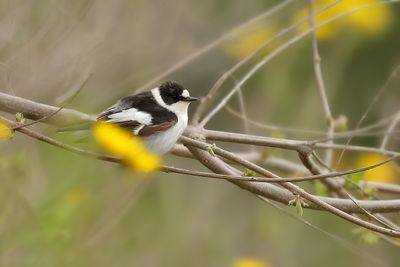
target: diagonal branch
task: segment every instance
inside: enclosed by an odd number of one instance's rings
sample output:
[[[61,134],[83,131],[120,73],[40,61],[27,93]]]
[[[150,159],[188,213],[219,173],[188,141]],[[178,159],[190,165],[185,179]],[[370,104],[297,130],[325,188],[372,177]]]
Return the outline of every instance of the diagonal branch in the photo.
[[[307,204],[312,205],[313,204],[340,217],[353,223],[371,230],[387,235],[395,237],[400,237],[400,231],[395,230],[382,227],[362,220],[347,213],[342,210],[337,208],[322,200],[321,198],[314,196],[298,186],[286,182],[280,184],[285,188],[309,201]],[[183,140],[185,144],[204,166],[218,173],[223,172],[227,174],[233,174],[234,172],[221,160],[212,156],[211,154],[205,151],[208,145],[199,141],[185,137]],[[215,153],[225,157],[229,157],[230,160],[234,160],[246,167],[267,177],[279,177],[274,174],[252,163],[240,158],[236,157],[230,153],[214,146]],[[264,196],[264,190],[260,190],[260,186],[264,188],[271,185],[269,184],[253,182],[241,182],[239,186],[258,195]],[[359,208],[353,201],[347,199],[349,205],[353,205]],[[202,148],[203,152],[198,151]]]
[[[38,120],[51,115],[57,113],[56,115],[45,121],[46,122],[58,126],[62,126],[82,121],[93,121],[94,117],[87,114],[70,109],[65,108],[59,111],[57,107],[39,103],[25,99],[0,92],[0,110],[10,113],[14,114],[18,112],[22,113],[24,117],[33,120]]]

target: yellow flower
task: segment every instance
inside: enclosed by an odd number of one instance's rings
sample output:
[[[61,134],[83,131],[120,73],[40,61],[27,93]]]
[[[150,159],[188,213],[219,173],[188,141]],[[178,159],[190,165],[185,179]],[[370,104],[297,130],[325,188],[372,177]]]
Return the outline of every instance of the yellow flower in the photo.
[[[240,32],[232,38],[225,44],[223,48],[226,54],[236,59],[240,59],[245,57],[253,52],[275,34],[277,32],[270,26],[266,27],[262,27],[247,29]]]
[[[68,204],[72,206],[77,206],[82,203],[86,201],[87,196],[86,192],[78,188],[75,189],[70,191],[65,195],[65,199],[67,203]]]
[[[150,172],[159,170],[161,167],[161,161],[159,157],[146,149],[139,137],[137,137],[125,130],[115,125],[108,123],[96,123],[93,128],[93,134],[95,139],[105,150],[114,155],[120,157],[123,162],[134,169],[141,172]]]
[[[0,121],[0,141],[3,140],[7,140],[11,138],[12,136],[12,131],[9,125],[2,121]]]
[[[371,35],[380,33],[381,32],[388,27],[392,20],[392,14],[389,6],[385,5],[381,5],[357,11],[349,15],[346,19],[353,27]],[[379,2],[375,0],[345,0],[347,1],[342,1],[343,9],[348,10],[355,8],[362,5],[374,3]]]
[[[244,258],[236,260],[233,266],[236,267],[268,267],[270,266],[268,263],[260,261],[255,259],[249,258]]]
[[[339,19],[319,28],[317,31],[317,38],[320,40],[328,40],[333,38],[340,30],[349,30],[359,32],[371,36],[378,34],[387,29],[393,19],[393,15],[388,5],[380,5],[363,9],[350,13]],[[372,4],[378,2],[377,0],[344,0],[318,14],[316,18],[317,24],[321,23],[326,20],[338,15],[365,5]],[[333,3],[333,0],[317,0],[315,3],[315,11],[319,10]],[[298,12],[293,17],[294,21],[304,18],[309,14],[309,7],[305,7]],[[299,31],[304,31],[309,29],[309,22],[308,22],[299,27]]]
[[[370,170],[366,171],[363,176],[364,180],[369,181],[392,183],[399,182],[400,180],[395,180],[399,175],[392,163],[387,163],[385,164]],[[355,168],[365,167],[384,161],[385,157],[379,154],[373,153],[363,153],[358,157]]]

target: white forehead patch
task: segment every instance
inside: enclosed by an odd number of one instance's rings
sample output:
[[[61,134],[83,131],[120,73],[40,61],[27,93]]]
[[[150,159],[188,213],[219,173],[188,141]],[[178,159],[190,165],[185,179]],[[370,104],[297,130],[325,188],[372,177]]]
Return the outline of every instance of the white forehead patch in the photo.
[[[185,91],[184,89],[181,95],[182,97],[186,98],[190,97],[190,95],[188,91],[188,90],[185,89]]]

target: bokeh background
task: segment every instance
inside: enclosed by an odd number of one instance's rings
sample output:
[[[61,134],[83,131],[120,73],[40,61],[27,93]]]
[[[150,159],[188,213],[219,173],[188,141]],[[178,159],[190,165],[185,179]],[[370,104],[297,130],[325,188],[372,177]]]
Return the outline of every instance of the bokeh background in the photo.
[[[362,253],[367,253],[392,267],[399,263],[398,248],[374,237],[360,238],[354,226],[326,213],[305,210],[303,217],[327,232],[318,231],[225,181],[159,173],[145,177],[123,167],[78,156],[15,133],[14,139],[0,143],[0,266],[227,266],[244,267],[269,266],[378,266]],[[284,1],[260,0],[150,1],[50,0],[36,1],[0,0],[0,91],[56,106],[67,99],[89,72],[93,73],[85,87],[67,106],[89,113],[97,113],[123,96],[130,94],[156,76],[244,22]],[[350,14],[318,30],[318,36],[323,72],[329,100],[335,119],[342,115],[348,129],[353,129],[384,84],[386,90],[373,106],[363,126],[384,120],[398,111],[400,98],[399,77],[395,76],[386,84],[392,72],[400,62],[400,4],[393,3],[374,7]],[[266,124],[299,129],[325,130],[326,124],[313,77],[311,42],[309,35],[282,53],[258,71],[242,88],[247,114],[252,119]],[[287,5],[273,15],[249,25],[213,49],[170,74],[164,79],[178,80],[196,96],[204,96],[222,74],[272,36],[308,14],[308,1],[288,1]],[[303,24],[264,49],[225,83],[215,103],[259,60],[308,27]],[[229,112],[222,110],[206,128],[242,132],[244,126]],[[398,169],[388,164],[363,178],[399,184]],[[360,5],[382,1],[343,0],[316,19],[321,21]],[[349,167],[364,166],[382,159],[379,155],[347,153],[342,166]],[[250,133],[312,140],[317,137],[300,132],[270,131],[250,125]],[[57,134],[52,126],[34,125],[37,129],[55,138],[80,146],[74,136]],[[168,154],[164,159],[167,164],[202,169],[199,164]],[[379,146],[382,135],[355,139],[352,143],[371,146]],[[265,149],[265,154],[295,159],[296,155],[273,149]],[[328,236],[326,232],[349,242],[352,248]],[[390,142],[390,149],[398,150],[398,140],[394,136]],[[315,0],[317,9],[334,1]],[[236,111],[240,107],[236,97],[228,105]],[[285,211],[297,216],[293,208],[282,207]],[[249,151],[248,147],[234,146],[235,150]]]

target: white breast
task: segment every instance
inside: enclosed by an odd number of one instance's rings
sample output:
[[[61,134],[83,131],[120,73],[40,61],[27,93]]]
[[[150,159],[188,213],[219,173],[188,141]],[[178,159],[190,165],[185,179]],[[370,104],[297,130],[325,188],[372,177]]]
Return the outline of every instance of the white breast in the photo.
[[[187,114],[184,116],[178,116],[178,122],[172,127],[164,132],[160,132],[144,138],[143,139],[145,146],[151,151],[157,154],[164,154],[171,150],[185,129],[187,125]]]
[[[160,95],[159,90],[160,89],[156,88],[151,90],[152,93],[158,104],[173,112],[177,115],[178,119],[177,123],[169,129],[165,131],[143,138],[145,144],[148,149],[153,152],[159,154],[164,154],[170,150],[171,150],[187,126],[188,121],[188,117],[187,113],[189,104],[189,102],[179,102],[172,105],[166,105]]]

